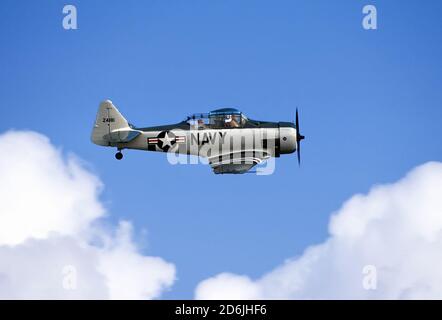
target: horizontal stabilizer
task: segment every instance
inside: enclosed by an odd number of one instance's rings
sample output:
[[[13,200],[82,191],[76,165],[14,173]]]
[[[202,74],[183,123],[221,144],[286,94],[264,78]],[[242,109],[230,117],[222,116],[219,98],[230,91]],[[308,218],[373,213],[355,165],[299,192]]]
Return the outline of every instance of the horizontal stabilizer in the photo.
[[[110,142],[120,143],[124,143],[129,142],[134,139],[140,135],[140,133],[141,132],[130,129],[130,130],[121,129],[123,130],[115,130],[110,133],[103,136],[103,139]]]

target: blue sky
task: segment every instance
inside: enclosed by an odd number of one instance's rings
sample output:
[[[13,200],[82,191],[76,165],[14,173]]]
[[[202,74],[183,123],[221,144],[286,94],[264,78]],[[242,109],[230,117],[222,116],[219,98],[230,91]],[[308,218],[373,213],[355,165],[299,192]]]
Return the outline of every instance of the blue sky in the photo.
[[[62,27],[64,1],[2,1],[0,8],[0,132],[10,129],[31,129],[49,136],[54,144],[81,157],[104,182],[105,188],[102,197],[110,212],[110,220],[128,219],[133,221],[145,251],[176,264],[178,280],[164,298],[192,298],[195,285],[203,279],[225,271],[257,277],[289,257],[300,255],[307,246],[321,242],[326,238],[329,215],[353,194],[367,191],[372,185],[395,181],[417,164],[442,158],[441,128],[442,110],[442,24],[440,18],[442,2],[435,1],[238,1],[71,1],[78,9],[78,30],[65,31]],[[141,126],[178,122],[190,113],[207,111],[220,107],[237,107],[251,118],[278,121],[293,121],[296,106],[300,109],[302,131],[307,137],[303,144],[302,167],[298,168],[295,155],[278,158],[275,173],[269,176],[215,176],[205,165],[171,166],[163,154],[127,150],[121,163],[114,159],[115,150],[93,146],[89,137],[99,102],[109,97],[131,123]],[[362,28],[362,6],[375,3],[378,11],[378,31],[367,31]]]

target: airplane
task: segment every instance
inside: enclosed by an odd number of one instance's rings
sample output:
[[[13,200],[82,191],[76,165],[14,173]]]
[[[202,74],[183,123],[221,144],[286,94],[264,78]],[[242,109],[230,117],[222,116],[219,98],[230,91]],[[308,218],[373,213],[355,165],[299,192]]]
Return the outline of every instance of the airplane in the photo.
[[[280,122],[260,121],[249,119],[241,112],[234,108],[222,108],[206,113],[193,114],[182,121],[175,124],[146,127],[136,127],[127,121],[110,100],[106,100],[100,103],[90,140],[97,145],[118,148],[115,157],[118,161],[123,158],[122,149],[133,149],[199,156],[207,159],[215,174],[240,174],[248,172],[251,168],[272,157],[278,157],[282,154],[290,154],[297,151],[298,164],[300,165],[300,142],[305,138],[299,131],[299,125],[298,110],[296,109],[295,123],[289,122]]]

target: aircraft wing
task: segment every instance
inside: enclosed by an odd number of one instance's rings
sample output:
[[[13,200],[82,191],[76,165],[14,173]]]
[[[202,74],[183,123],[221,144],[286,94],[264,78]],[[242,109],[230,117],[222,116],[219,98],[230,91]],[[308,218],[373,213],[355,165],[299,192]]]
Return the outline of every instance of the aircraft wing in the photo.
[[[215,174],[241,174],[246,172],[256,165],[264,161],[270,157],[269,153],[262,151],[247,151],[245,152],[236,152],[228,153],[210,157],[208,160]]]

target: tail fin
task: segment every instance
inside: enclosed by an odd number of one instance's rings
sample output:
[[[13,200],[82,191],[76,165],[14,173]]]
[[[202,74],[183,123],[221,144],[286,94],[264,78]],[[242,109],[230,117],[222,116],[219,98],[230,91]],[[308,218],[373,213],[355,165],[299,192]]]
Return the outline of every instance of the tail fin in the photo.
[[[115,143],[128,142],[140,134],[136,130],[132,130],[128,122],[127,121],[113,104],[111,100],[105,100],[100,104],[96,119],[92,133],[91,139],[95,144],[105,146],[113,146]]]

